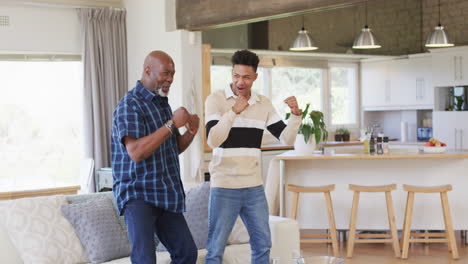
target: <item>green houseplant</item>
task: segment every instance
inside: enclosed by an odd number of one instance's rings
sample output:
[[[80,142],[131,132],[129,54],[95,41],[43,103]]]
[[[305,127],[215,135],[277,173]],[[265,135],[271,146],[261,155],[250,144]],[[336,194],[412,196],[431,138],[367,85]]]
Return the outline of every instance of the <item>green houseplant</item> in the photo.
[[[310,104],[307,104],[305,109],[302,112],[302,122],[297,133],[303,135],[305,143],[308,143],[311,135],[314,135],[315,143],[318,144],[322,140],[326,140],[328,137],[328,131],[326,130],[326,126],[324,120],[324,116],[322,112],[317,110],[311,110],[309,113]],[[286,120],[290,118],[290,113],[286,113]]]
[[[346,128],[339,128],[336,130],[335,137],[335,141],[349,141],[350,139],[350,131]]]
[[[456,107],[458,111],[462,111],[463,110],[463,106],[464,100],[463,96],[454,96],[457,102],[456,103]]]

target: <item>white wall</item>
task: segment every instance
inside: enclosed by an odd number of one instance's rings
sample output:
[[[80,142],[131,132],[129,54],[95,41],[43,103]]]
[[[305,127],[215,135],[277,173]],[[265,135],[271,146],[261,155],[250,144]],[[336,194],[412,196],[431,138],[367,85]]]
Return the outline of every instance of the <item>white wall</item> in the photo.
[[[203,112],[201,73],[201,40],[200,33],[194,33],[186,31],[175,30],[175,0],[137,0],[124,0],[124,6],[127,11],[128,64],[129,89],[133,88],[136,81],[140,79],[145,56],[152,50],[163,50],[172,57],[176,68],[176,75],[169,94],[169,101],[173,110],[181,106],[187,107],[191,113],[197,113],[202,120]],[[180,158],[182,178],[184,182],[194,182],[193,178],[202,162],[202,137],[198,134],[192,144]]]
[[[81,37],[79,22],[75,9],[69,8],[19,6],[0,4],[0,16],[10,16],[10,26],[0,26],[0,34],[1,38],[0,45],[0,52],[7,52],[20,53],[24,52],[41,53],[64,53],[81,54]]]
[[[379,131],[383,129],[385,136],[391,138],[395,138],[401,141],[401,122],[406,121],[408,126],[408,130],[407,139],[408,142],[416,142],[417,140],[416,130],[417,130],[417,110],[395,110],[393,111],[368,111],[364,112],[364,127],[368,127],[372,122],[376,122],[380,123],[380,127]]]

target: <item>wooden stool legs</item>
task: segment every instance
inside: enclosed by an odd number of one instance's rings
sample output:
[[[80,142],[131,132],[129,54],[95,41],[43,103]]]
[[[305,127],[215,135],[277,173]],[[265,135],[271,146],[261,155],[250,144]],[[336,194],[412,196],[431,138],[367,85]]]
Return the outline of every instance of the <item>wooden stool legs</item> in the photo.
[[[351,258],[353,254],[354,246],[356,231],[356,223],[357,215],[359,200],[360,193],[358,192],[354,192],[354,193],[351,216],[349,232],[348,236],[347,249],[347,258]]]
[[[299,193],[297,192],[293,192],[292,203],[291,215],[292,219],[297,219],[297,214],[299,198]]]
[[[400,248],[398,238],[398,234],[395,222],[395,217],[393,203],[390,191],[385,193],[386,198],[387,210],[388,214],[388,218],[390,229],[392,240],[392,244],[395,256],[400,258]]]
[[[328,234],[304,234],[303,237],[308,237],[314,239],[301,239],[301,243],[330,243],[331,241],[334,256],[339,257],[339,249],[337,235],[335,220],[330,192],[330,191],[334,190],[334,185],[325,186],[317,187],[305,187],[292,185],[288,185],[288,191],[293,192],[292,203],[291,217],[296,220],[297,216],[297,212],[299,199],[299,193],[324,193],[326,202],[328,220],[330,233]]]
[[[448,202],[447,192],[444,192],[439,195],[441,195],[441,199],[444,218],[445,227],[445,231],[447,235],[448,243],[449,250],[452,252],[452,256],[455,260],[459,258],[456,241],[452,222],[452,219]]]
[[[447,242],[449,250],[452,254],[453,259],[457,259],[459,258],[457,246],[448,202],[447,192],[452,189],[451,185],[431,187],[423,187],[404,185],[404,188],[408,193],[406,204],[404,224],[403,226],[402,245],[402,258],[407,260],[408,256],[409,246],[410,242],[419,242],[434,243]],[[436,193],[440,192],[445,228],[445,233],[427,233],[421,234],[415,233],[411,233],[411,225],[414,202],[414,193]],[[418,238],[411,238],[416,237]]]
[[[391,242],[393,247],[394,253],[396,257],[400,257],[400,248],[398,239],[398,235],[395,222],[395,216],[393,207],[393,203],[391,195],[392,190],[396,189],[396,185],[376,186],[362,186],[350,185],[350,189],[354,191],[354,193],[349,231],[349,235],[347,247],[347,257],[350,258],[353,256],[354,247],[355,243],[380,243]],[[358,207],[359,202],[360,192],[385,192],[389,225],[390,230],[390,234],[382,234],[356,235],[356,226]],[[357,240],[356,237],[360,237],[365,238]],[[368,239],[370,238],[380,238],[378,239]]]
[[[408,258],[409,243],[410,237],[412,218],[412,214],[414,202],[414,192],[408,192],[408,194],[406,204],[404,221],[402,233],[402,258],[404,259]]]
[[[329,226],[333,251],[333,255],[337,257],[339,256],[338,242],[337,235],[335,220],[334,214],[331,197],[330,192],[324,192],[325,196],[328,214]]]

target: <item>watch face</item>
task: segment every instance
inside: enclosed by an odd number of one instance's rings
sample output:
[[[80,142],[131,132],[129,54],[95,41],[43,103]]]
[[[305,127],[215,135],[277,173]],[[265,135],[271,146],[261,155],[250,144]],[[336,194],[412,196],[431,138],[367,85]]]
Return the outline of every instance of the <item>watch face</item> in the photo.
[[[173,120],[168,120],[166,123],[168,126],[173,127],[174,125]]]

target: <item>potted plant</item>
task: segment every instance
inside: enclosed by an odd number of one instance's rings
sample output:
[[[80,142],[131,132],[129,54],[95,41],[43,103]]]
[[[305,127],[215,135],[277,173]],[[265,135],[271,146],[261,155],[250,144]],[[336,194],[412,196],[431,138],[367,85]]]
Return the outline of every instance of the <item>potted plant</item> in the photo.
[[[336,129],[335,133],[334,138],[336,142],[340,142],[343,141],[343,137],[342,130],[343,129],[340,128]]]
[[[350,131],[346,128],[340,128],[336,130],[335,139],[335,141],[344,141],[346,142],[350,141]]]
[[[455,96],[456,102],[457,100],[456,105],[456,107],[458,111],[463,111],[463,106],[464,100],[463,96]]]
[[[312,154],[316,147],[320,142],[322,140],[326,140],[328,137],[328,132],[325,125],[323,113],[321,111],[313,110],[309,111],[310,104],[307,104],[305,110],[302,111],[302,122],[299,128],[294,147],[296,151],[302,154]],[[290,116],[289,112],[286,116],[286,121]]]

